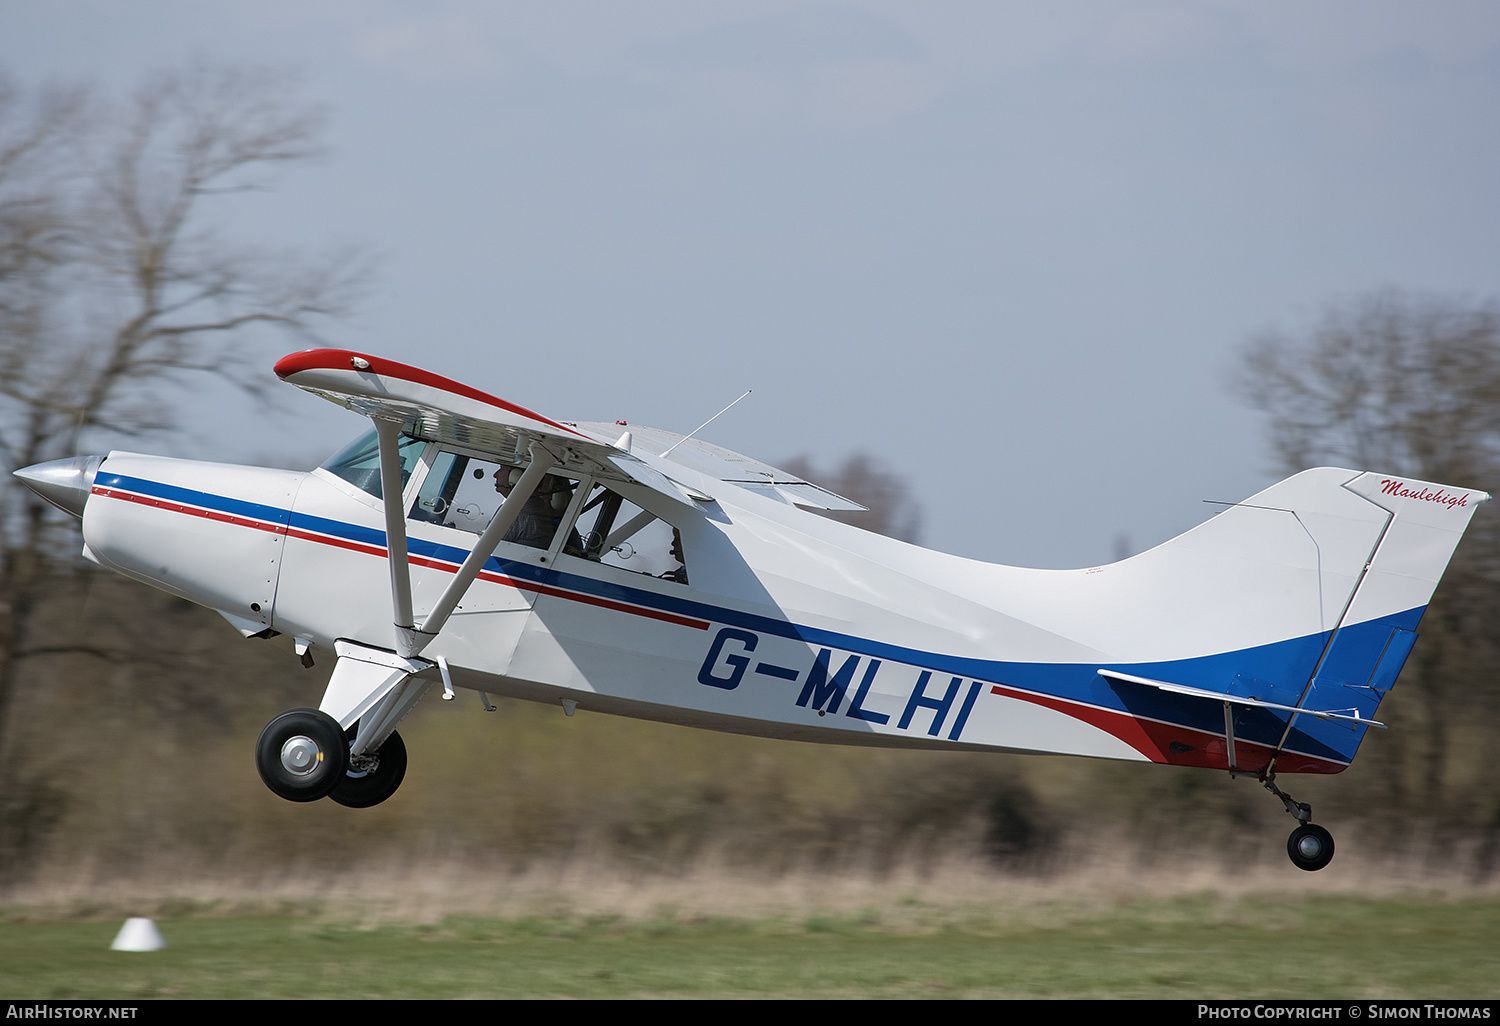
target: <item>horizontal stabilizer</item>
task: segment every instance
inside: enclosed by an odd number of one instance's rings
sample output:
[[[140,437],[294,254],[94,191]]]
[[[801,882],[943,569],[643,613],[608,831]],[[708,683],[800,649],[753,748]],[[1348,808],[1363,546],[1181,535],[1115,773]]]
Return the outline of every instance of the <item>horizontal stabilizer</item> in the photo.
[[[1320,719],[1352,722],[1369,727],[1385,728],[1385,724],[1360,716],[1357,709],[1332,711],[1301,708],[1252,698],[1171,683],[1100,668],[1097,674],[1108,679],[1143,685],[1167,692],[1214,700],[1244,706],[1308,715]]]

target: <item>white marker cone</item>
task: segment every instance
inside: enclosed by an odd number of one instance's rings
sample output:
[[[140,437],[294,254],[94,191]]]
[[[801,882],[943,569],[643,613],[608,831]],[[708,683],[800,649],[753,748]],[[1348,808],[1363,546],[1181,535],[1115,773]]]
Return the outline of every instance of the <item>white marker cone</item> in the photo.
[[[111,945],[111,950],[128,951],[152,951],[166,947],[166,943],[152,919],[140,917],[132,917],[126,921]]]

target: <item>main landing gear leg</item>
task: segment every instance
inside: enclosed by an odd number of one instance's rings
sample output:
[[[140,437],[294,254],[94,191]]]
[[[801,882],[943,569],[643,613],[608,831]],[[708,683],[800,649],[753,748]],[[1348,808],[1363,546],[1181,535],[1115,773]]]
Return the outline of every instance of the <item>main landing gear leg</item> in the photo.
[[[1288,838],[1287,847],[1289,857],[1295,866],[1306,871],[1317,871],[1327,866],[1334,855],[1334,843],[1330,833],[1322,827],[1311,823],[1312,810],[1310,804],[1297,802],[1274,784],[1274,769],[1260,778],[1264,787],[1281,799],[1288,813],[1298,820],[1299,825]]]
[[[403,658],[388,652],[340,640],[335,645],[339,658],[319,709],[293,709],[273,719],[260,736],[256,752],[256,764],[263,781],[274,793],[291,801],[308,802],[328,797],[338,804],[360,809],[378,804],[393,795],[404,779],[407,763],[406,747],[395,728],[432,686],[438,665],[424,660]]]

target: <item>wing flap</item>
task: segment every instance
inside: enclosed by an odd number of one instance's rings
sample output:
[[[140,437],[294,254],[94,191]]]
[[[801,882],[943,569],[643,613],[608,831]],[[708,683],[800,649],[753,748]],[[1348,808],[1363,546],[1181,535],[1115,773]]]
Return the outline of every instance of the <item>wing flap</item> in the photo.
[[[629,429],[634,447],[652,452],[671,452],[669,461],[717,480],[796,506],[834,511],[866,511],[867,507],[807,481],[797,475],[696,437],[686,437],[666,430],[632,425]],[[620,431],[620,426],[597,423],[579,423],[574,426],[601,438]]]

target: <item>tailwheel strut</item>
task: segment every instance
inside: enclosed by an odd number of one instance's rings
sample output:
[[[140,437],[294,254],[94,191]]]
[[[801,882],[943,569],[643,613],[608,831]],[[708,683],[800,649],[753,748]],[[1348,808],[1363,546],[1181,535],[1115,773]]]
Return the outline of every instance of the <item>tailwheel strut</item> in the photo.
[[[1310,804],[1296,802],[1291,796],[1280,789],[1274,782],[1274,770],[1260,777],[1262,785],[1282,801],[1287,812],[1295,818],[1303,825],[1311,821],[1312,811]]]

